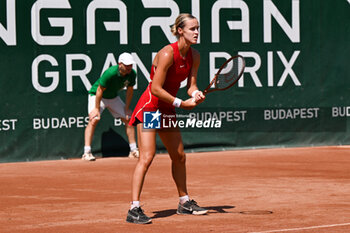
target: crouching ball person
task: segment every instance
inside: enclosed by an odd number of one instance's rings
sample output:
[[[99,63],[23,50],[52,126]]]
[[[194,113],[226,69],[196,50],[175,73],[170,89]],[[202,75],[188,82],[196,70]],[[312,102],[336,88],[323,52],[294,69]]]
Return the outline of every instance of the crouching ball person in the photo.
[[[198,39],[198,31],[199,25],[197,19],[193,16],[189,14],[180,14],[172,28],[172,33],[178,38],[177,42],[166,46],[159,51],[153,61],[150,74],[151,81],[139,100],[134,110],[129,124],[137,126],[138,142],[140,153],[140,157],[135,168],[132,183],[132,203],[127,215],[126,222],[141,224],[151,223],[151,218],[146,215],[140,206],[140,197],[145,177],[149,167],[152,162],[156,152],[156,132],[165,146],[172,161],[172,176],[176,185],[179,197],[179,201],[177,214],[190,214],[199,215],[206,214],[207,210],[197,205],[197,203],[189,198],[186,183],[186,159],[181,134],[178,128],[166,129],[143,129],[143,111],[159,111],[163,114],[175,115],[175,108],[192,109],[197,105],[204,101],[205,97],[202,92],[197,89],[197,73],[200,61],[200,56],[197,50],[191,48],[191,44],[196,44]],[[182,100],[176,97],[181,82],[187,78],[187,93],[191,98],[186,100]]]
[[[85,130],[85,140],[84,153],[81,160],[92,161],[96,160],[91,151],[91,145],[94,132],[98,122],[99,122],[101,115],[106,107],[115,118],[120,118],[125,123],[125,127],[130,147],[130,152],[129,157],[138,158],[139,154],[135,139],[135,132],[134,127],[128,124],[132,112],[129,107],[133,96],[133,86],[135,85],[136,71],[132,69],[132,66],[135,62],[131,54],[127,53],[123,53],[119,56],[118,65],[112,66],[106,70],[100,78],[94,83],[89,92],[88,102],[89,120],[88,124]],[[127,87],[125,104],[121,99],[117,93],[125,87]]]

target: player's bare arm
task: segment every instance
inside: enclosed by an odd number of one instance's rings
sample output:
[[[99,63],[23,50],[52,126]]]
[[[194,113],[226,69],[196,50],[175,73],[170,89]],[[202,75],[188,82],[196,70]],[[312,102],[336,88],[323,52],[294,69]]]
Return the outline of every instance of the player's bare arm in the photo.
[[[106,89],[106,88],[99,85],[96,92],[95,107],[89,114],[89,120],[91,121],[95,119],[100,119],[100,103],[102,99],[103,93]]]
[[[192,48],[192,53],[193,61],[192,68],[190,74],[188,78],[187,87],[187,91],[188,95],[194,98],[197,103],[198,104],[204,101],[205,97],[203,93],[202,92],[198,90],[197,82],[198,68],[199,70],[200,60],[200,56],[199,52],[195,49]]]
[[[173,63],[173,50],[171,46],[165,46],[164,48],[159,51],[154,60],[153,64],[156,68],[155,74],[153,78],[151,89],[152,94],[159,98],[161,100],[170,104],[172,104],[175,98],[175,97],[170,94],[165,90],[163,89],[163,85],[165,81],[168,69]]]
[[[125,106],[125,111],[127,119],[128,120],[129,120],[132,113],[132,111],[130,109],[130,105],[133,95],[133,88],[132,86],[128,86],[127,89],[126,93]]]

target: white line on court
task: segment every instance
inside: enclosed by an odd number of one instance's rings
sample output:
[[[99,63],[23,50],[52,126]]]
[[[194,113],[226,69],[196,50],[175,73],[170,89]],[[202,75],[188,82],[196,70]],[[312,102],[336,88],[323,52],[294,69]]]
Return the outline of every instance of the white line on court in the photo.
[[[277,230],[272,230],[256,232],[249,232],[252,233],[265,233],[282,232],[292,231],[305,230],[311,229],[326,228],[337,227],[342,226],[346,226],[350,225],[350,223],[344,223],[340,224],[336,224],[326,225],[314,226],[298,228],[281,229]]]

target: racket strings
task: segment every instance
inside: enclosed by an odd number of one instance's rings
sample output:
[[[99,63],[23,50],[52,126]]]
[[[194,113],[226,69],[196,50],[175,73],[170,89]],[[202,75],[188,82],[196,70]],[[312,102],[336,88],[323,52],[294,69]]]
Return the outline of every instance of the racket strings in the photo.
[[[239,56],[237,59],[233,59],[226,64],[218,75],[216,79],[215,86],[215,88],[220,89],[224,89],[234,84],[239,78],[244,65],[243,66],[243,61]]]

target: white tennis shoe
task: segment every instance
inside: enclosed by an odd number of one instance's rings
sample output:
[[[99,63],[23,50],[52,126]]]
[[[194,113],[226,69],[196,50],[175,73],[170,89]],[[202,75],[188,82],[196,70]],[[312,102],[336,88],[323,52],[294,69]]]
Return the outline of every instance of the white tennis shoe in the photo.
[[[84,153],[82,156],[82,160],[89,161],[95,161],[96,159],[92,154],[91,152],[87,153]]]

